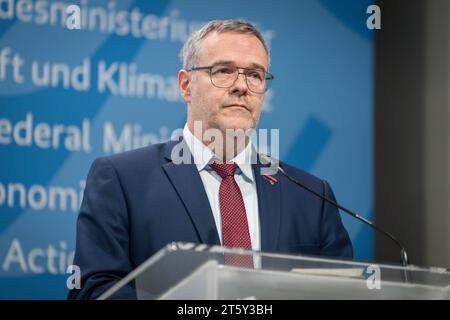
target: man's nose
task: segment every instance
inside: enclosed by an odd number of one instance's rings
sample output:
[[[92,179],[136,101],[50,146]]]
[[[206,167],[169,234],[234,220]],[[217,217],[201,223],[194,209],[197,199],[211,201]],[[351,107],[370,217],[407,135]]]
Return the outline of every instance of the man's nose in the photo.
[[[230,89],[231,94],[236,94],[243,95],[247,93],[248,89],[248,87],[246,81],[246,75],[243,73],[239,73],[236,79]]]

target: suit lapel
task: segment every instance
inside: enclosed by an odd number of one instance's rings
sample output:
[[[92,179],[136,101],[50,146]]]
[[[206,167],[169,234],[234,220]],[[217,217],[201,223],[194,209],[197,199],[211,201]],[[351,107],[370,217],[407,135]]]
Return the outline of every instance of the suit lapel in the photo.
[[[176,164],[172,162],[171,155],[172,149],[178,142],[176,141],[170,141],[165,145],[164,155],[168,162],[162,166],[172,184],[183,203],[199,236],[200,240],[204,243],[214,245],[220,245],[220,241],[218,235],[212,211],[201,179],[191,155],[191,164]],[[261,170],[263,166],[259,161],[252,166],[256,184],[260,222],[261,244],[261,251],[270,252],[276,252],[278,248],[281,217],[280,203],[281,205],[280,185],[281,183],[277,173],[274,177],[278,178],[278,183],[272,184],[261,175]],[[190,152],[184,141],[179,142],[184,145],[183,151]]]
[[[178,143],[185,144],[182,150],[188,152],[191,159],[191,164],[176,164],[172,162],[171,155],[172,149],[178,142],[176,141],[170,141],[165,145],[164,156],[170,161],[162,166],[180,198],[184,204],[198,234],[201,242],[212,245],[220,245],[220,241],[218,235],[210,204],[205,191],[204,186],[195,164],[194,164],[188,148],[184,141]]]
[[[280,187],[281,183],[278,174],[273,176],[278,179],[278,183],[271,184],[265,177],[261,175],[262,164],[259,161],[252,166],[256,183],[257,190],[259,214],[260,218],[261,244],[261,251],[266,252],[276,252],[278,249],[281,216],[280,207],[281,202]]]

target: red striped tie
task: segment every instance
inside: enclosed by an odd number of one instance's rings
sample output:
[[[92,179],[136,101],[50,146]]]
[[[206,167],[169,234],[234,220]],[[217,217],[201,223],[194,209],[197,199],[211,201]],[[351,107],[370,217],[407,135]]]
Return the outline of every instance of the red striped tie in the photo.
[[[251,242],[245,207],[242,195],[239,187],[234,178],[235,172],[238,166],[234,163],[227,163],[223,164],[213,163],[209,165],[220,175],[222,179],[219,190],[219,200],[222,224],[222,233],[223,245],[226,247],[242,248],[251,250]],[[253,267],[253,256],[229,254],[225,254],[225,263],[245,267]]]

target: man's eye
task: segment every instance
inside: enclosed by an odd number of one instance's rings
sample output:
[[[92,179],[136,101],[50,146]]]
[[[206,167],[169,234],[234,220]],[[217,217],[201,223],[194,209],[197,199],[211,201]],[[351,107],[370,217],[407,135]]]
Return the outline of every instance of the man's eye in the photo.
[[[213,74],[230,74],[234,73],[234,69],[233,68],[225,67],[220,67],[216,68],[213,72]]]
[[[250,71],[247,75],[247,77],[254,78],[252,79],[261,80],[262,82],[263,77],[262,73],[255,71]]]

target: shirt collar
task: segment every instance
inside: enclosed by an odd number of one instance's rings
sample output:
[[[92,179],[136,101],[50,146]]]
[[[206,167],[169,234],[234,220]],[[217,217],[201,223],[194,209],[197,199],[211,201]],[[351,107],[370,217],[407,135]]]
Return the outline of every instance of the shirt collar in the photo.
[[[183,138],[186,142],[191,153],[193,157],[194,162],[199,172],[205,169],[210,170],[208,164],[215,158],[215,154],[196,137],[192,134],[186,123],[183,129]],[[251,164],[252,156],[254,149],[251,142],[247,144],[244,150],[237,155],[232,161],[237,164],[240,170],[245,176],[245,177],[254,182],[253,172]]]

